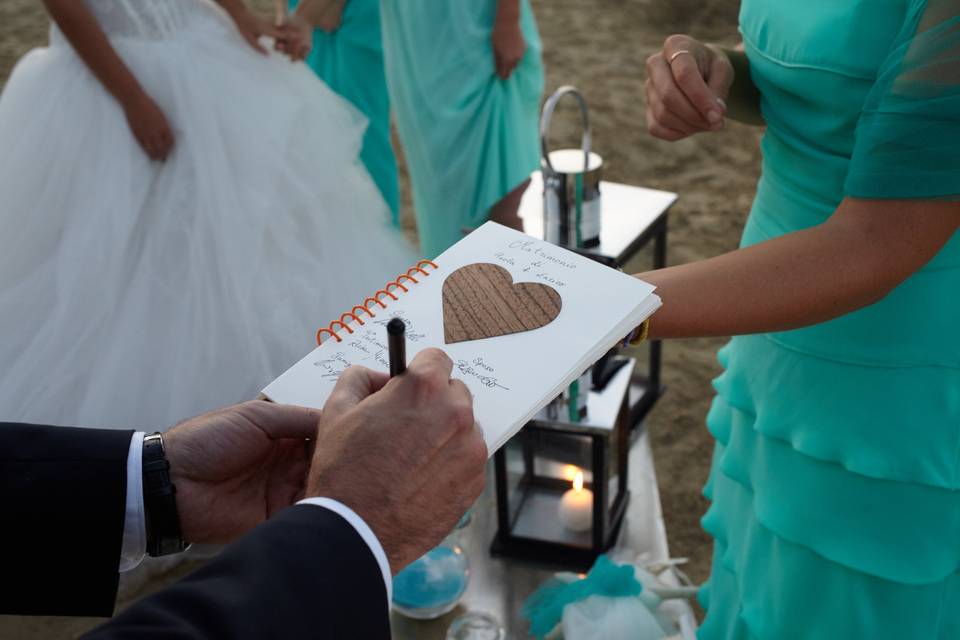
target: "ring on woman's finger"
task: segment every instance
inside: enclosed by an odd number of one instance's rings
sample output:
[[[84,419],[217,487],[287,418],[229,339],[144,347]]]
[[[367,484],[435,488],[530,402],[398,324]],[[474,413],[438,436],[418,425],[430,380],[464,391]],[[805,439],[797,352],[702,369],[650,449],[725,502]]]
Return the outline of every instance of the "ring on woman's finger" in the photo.
[[[682,49],[684,50],[679,50],[670,55],[668,60],[668,64],[672,65],[675,59],[681,55],[685,54],[693,56],[693,54],[690,50]]]

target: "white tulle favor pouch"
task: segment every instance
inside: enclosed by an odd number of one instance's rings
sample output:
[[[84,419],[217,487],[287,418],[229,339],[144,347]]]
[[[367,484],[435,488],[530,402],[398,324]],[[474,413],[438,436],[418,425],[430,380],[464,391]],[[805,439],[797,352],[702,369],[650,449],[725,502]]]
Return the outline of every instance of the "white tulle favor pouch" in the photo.
[[[605,640],[663,640],[668,634],[651,610],[641,597],[611,597],[594,595],[580,601],[569,604],[564,609],[562,619],[562,637],[566,640],[594,640],[599,637]]]
[[[616,564],[602,554],[586,576],[564,573],[545,583],[526,600],[522,614],[530,620],[530,634],[542,640],[584,640],[600,638],[604,640],[661,640],[670,634],[671,623],[658,612],[662,599],[656,591],[660,586],[653,574],[631,564]],[[669,593],[666,597],[673,597],[678,594]]]

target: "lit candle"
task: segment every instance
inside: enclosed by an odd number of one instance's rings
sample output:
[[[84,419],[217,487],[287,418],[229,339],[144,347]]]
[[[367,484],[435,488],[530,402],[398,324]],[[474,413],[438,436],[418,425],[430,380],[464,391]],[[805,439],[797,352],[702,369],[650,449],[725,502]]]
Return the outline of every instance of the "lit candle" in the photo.
[[[559,516],[562,523],[567,529],[578,532],[589,530],[592,522],[593,496],[592,491],[583,488],[583,471],[577,470],[573,480],[573,488],[565,492],[561,499],[559,507]]]

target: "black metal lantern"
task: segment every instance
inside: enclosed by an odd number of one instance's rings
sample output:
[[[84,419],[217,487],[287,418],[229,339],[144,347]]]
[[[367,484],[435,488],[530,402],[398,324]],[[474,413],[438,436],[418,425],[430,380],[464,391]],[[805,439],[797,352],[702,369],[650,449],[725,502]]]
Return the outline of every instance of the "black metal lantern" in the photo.
[[[598,556],[610,548],[616,541],[629,498],[627,461],[631,424],[629,392],[635,359],[616,357],[606,363],[609,376],[594,377],[594,389],[589,391],[585,413],[577,410],[577,399],[566,394],[542,411],[495,454],[495,466],[498,530],[490,551],[494,554],[581,571],[588,569]],[[577,488],[578,475],[583,487]]]

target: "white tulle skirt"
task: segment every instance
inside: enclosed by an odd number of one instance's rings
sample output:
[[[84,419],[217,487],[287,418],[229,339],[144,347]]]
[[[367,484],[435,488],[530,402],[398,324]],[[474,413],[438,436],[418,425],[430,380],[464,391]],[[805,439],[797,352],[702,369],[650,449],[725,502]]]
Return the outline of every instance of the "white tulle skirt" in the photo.
[[[415,261],[415,252],[388,223],[389,210],[357,158],[366,121],[356,110],[332,92],[304,66],[275,54],[263,56],[250,49],[224,20],[212,18],[163,39],[114,37],[112,42],[147,91],[163,109],[177,136],[173,153],[164,164],[150,161],[132,136],[122,110],[54,29],[51,47],[33,51],[19,62],[0,99],[0,420],[159,430],[209,409],[248,399],[314,346],[314,332]]]

